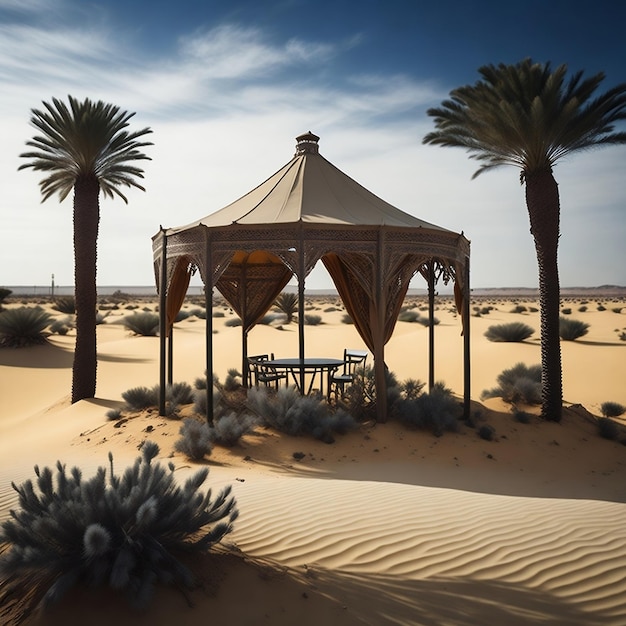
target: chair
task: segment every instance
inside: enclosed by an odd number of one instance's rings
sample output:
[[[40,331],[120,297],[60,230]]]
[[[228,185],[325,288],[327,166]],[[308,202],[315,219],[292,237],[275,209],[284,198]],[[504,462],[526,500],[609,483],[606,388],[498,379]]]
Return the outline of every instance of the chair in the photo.
[[[272,360],[275,358],[273,353],[270,355],[265,354],[248,357],[248,386],[251,387],[253,383],[258,389],[260,382],[267,387],[273,385],[277,391],[279,385],[279,381],[283,379],[287,379],[287,373],[279,373],[274,369],[264,363],[269,360],[270,356]]]
[[[262,355],[248,356],[247,359],[248,368],[247,377],[247,385],[250,389],[253,385],[258,386],[257,378],[258,374],[258,363],[269,359],[269,354],[264,354]]]
[[[363,350],[358,350],[344,349],[343,365],[340,371],[330,372],[328,382],[328,399],[330,399],[331,393],[335,392],[335,398],[343,397],[346,386],[352,384],[357,367],[360,366],[364,368],[368,352]]]

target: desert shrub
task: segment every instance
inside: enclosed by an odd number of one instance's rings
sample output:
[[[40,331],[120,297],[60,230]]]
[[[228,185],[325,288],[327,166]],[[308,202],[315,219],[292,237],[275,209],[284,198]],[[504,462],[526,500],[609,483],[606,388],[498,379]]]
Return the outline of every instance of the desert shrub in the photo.
[[[516,305],[515,305],[511,311],[511,313],[522,313],[527,311],[527,307],[523,305],[518,305],[520,304]]]
[[[127,410],[140,411],[146,409],[159,406],[160,392],[160,385],[158,384],[150,388],[143,386],[130,389],[122,393],[122,397],[125,401]],[[166,403],[165,412],[168,417],[177,417],[180,405],[187,405],[195,402],[195,396],[191,387],[187,382],[181,382],[166,386],[165,399]]]
[[[451,391],[441,383],[437,383],[429,393],[423,393],[414,398],[408,399],[401,399],[395,402],[393,411],[394,417],[407,426],[420,429],[431,430],[436,436],[440,436],[446,431],[456,431],[458,427],[458,419],[462,413],[462,408],[453,396]]]
[[[242,326],[242,320],[238,317],[234,317],[225,321],[224,325],[227,327],[237,327]]]
[[[505,402],[529,404],[541,404],[541,365],[526,366],[524,363],[518,363],[513,367],[504,371],[498,375],[497,380],[499,386],[492,389],[483,391],[481,395],[481,399],[496,397],[501,397]]]
[[[265,424],[277,430],[293,436],[310,435],[327,443],[334,442],[333,433],[341,434],[358,427],[357,422],[342,409],[333,410],[319,395],[302,396],[294,387],[282,387],[274,394],[269,394],[265,388],[252,388],[248,390],[247,403],[254,413],[262,417]]]
[[[150,407],[157,406],[159,402],[158,387],[149,388],[144,386],[138,386],[122,392],[122,397],[126,404],[127,409],[139,411]]]
[[[621,314],[622,310],[622,309],[621,305],[620,307],[614,307],[611,309],[613,313]]]
[[[520,423],[526,424],[530,423],[532,415],[527,412],[516,408],[513,411],[513,416],[514,420]]]
[[[119,408],[115,408],[108,411],[107,411],[105,415],[109,421],[116,421],[122,418],[122,410]]]
[[[224,383],[224,389],[228,391],[233,391],[241,387],[242,383],[241,379],[242,375],[238,370],[234,368],[229,368]],[[206,388],[206,382],[205,385]]]
[[[589,308],[585,305],[581,305],[578,309],[578,312],[586,312],[588,309]]]
[[[236,445],[242,436],[253,429],[258,424],[258,419],[252,415],[244,414],[239,415],[232,411],[218,418],[212,426],[208,426],[210,440],[216,444],[228,447]]]
[[[197,390],[206,390],[207,386],[207,381],[206,377],[199,377],[195,379],[194,384],[194,388]]]
[[[75,298],[72,296],[65,297],[56,298],[52,307],[53,309],[62,313],[69,314],[75,314]]]
[[[193,411],[197,414],[203,416],[207,414],[207,378],[197,378],[195,382],[194,403]],[[215,373],[212,380],[213,384],[213,411],[214,415],[219,412],[220,405],[222,400],[222,394],[219,388],[219,381]]]
[[[180,486],[176,484],[173,465],[169,463],[169,470],[154,460],[160,450],[155,443],[145,442],[135,463],[120,476],[114,473],[113,458],[109,453],[109,472],[101,466],[92,478],[83,481],[81,469],[74,467],[69,473],[59,461],[55,478],[50,468],[35,468],[37,479],[14,487],[19,496],[19,509],[12,512],[12,517],[1,524],[0,540],[9,546],[0,557],[0,572],[5,580],[4,592],[8,597],[22,595],[24,588],[35,587],[35,593],[26,595],[24,602],[36,602],[41,598],[44,606],[56,601],[74,585],[106,586],[125,593],[132,604],[139,607],[147,605],[157,584],[173,585],[179,588],[192,588],[196,582],[192,573],[177,557],[184,552],[206,552],[230,532],[237,515],[237,508],[229,486],[212,499],[210,490],[206,495],[199,490],[208,476],[208,469],[202,469]]]
[[[488,425],[483,425],[478,429],[477,433],[480,438],[487,441],[492,441],[495,435],[495,430],[492,426]]]
[[[421,393],[424,387],[425,387],[425,383],[421,381],[413,379],[407,379],[401,383],[400,387],[403,394],[405,398],[409,400],[417,398]]]
[[[607,417],[602,417],[597,420],[598,431],[601,437],[611,440],[617,440],[619,436],[619,426],[611,419]]]
[[[62,335],[66,335],[74,326],[74,325],[70,318],[66,318],[62,320],[56,320],[50,324],[49,329],[51,333]]]
[[[189,317],[194,316],[200,319],[206,319],[206,312],[205,308],[198,307],[191,309],[189,312]]]
[[[264,325],[270,325],[277,320],[279,316],[269,313],[264,315],[261,319],[257,321],[257,324]]]
[[[569,315],[572,313],[572,309],[569,307],[561,309],[561,313],[564,315]]]
[[[222,311],[213,311],[212,317],[215,318],[223,318],[225,317],[225,313]]]
[[[368,366],[364,368],[357,368],[351,385],[347,387],[342,402],[346,406],[348,413],[360,421],[371,418],[375,416],[376,397],[375,372],[373,366]],[[400,384],[395,375],[391,370],[386,370],[387,402],[388,407],[391,413],[394,404],[402,395]]]
[[[207,423],[194,418],[184,418],[179,433],[182,437],[175,442],[174,445],[175,450],[184,454],[193,461],[200,461],[206,456],[211,454],[213,446],[211,440],[209,427]]]
[[[352,317],[348,314],[347,313],[342,316],[341,321],[344,324],[349,324],[347,325],[354,324]]]
[[[496,342],[522,342],[531,336],[534,332],[533,328],[521,322],[513,322],[511,323],[491,326],[485,331],[484,335],[489,341]]]
[[[323,312],[328,313],[335,312],[341,310],[340,308],[333,306],[329,306],[323,310]]]
[[[568,319],[561,317],[559,320],[559,334],[562,340],[569,341],[573,341],[587,334],[589,328],[589,324],[581,321]]]
[[[167,386],[166,391],[166,399],[184,405],[192,404],[195,400],[195,398],[192,387],[187,382],[179,382]],[[154,390],[158,397],[159,388],[158,384]]]
[[[626,407],[619,403],[615,402],[608,401],[601,404],[600,409],[603,416],[608,418],[611,417],[618,417],[622,415],[626,412]]]
[[[417,320],[418,323],[426,327],[430,327],[431,321],[429,317],[422,317],[420,316]],[[433,326],[436,326],[440,324],[440,320],[436,317],[433,316],[432,321]]]
[[[145,336],[155,336],[158,334],[160,322],[159,319],[159,315],[149,312],[145,312],[141,313],[135,313],[129,316],[125,316],[122,320],[124,327],[136,335]]]
[[[328,412],[327,421],[325,425],[329,432],[342,435],[354,430],[358,429],[359,425],[355,420],[354,417],[342,409],[336,409],[338,410]],[[326,437],[316,437],[325,441],[326,441]]]
[[[175,318],[175,322],[179,322],[189,318],[190,316],[190,312],[180,309],[177,314]]]
[[[322,318],[320,315],[314,314],[305,314],[304,317],[304,322],[306,325],[310,325],[314,326],[319,325],[322,323]]]
[[[410,310],[404,310],[399,313],[398,317],[398,321],[405,322],[413,323],[419,321],[420,315],[418,311]]]
[[[110,311],[105,314],[104,315],[99,312],[96,313],[96,325],[99,325],[104,323],[106,318],[110,313]]]
[[[22,307],[18,308],[4,310],[0,315],[0,347],[9,347],[20,348],[45,343],[46,339],[46,335],[45,331],[52,319],[51,315],[39,307]]]

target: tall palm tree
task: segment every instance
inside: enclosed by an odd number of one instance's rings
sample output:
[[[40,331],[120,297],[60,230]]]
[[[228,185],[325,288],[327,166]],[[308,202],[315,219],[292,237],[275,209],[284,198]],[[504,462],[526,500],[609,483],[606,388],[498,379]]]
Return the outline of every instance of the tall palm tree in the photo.
[[[558,187],[553,174],[553,167],[559,159],[573,152],[610,144],[626,144],[626,132],[614,132],[615,123],[626,118],[626,84],[621,84],[598,96],[593,94],[604,78],[603,72],[584,80],[580,71],[566,81],[567,66],[562,65],[552,71],[549,63],[539,64],[527,59],[515,65],[488,65],[479,69],[482,79],[474,85],[456,88],[439,108],[431,108],[427,113],[434,118],[436,130],[426,135],[422,143],[466,148],[481,164],[474,177],[487,170],[503,165],[512,165],[520,168],[520,183],[525,184],[526,202],[538,263],[541,314],[542,417],[559,422],[562,410],[562,376],[559,331],[559,309],[560,299],[557,254],[560,212]]]
[[[72,402],[95,396],[97,359],[96,344],[96,270],[97,240],[100,216],[99,199],[100,190],[107,197],[120,196],[127,204],[127,199],[120,190],[120,186],[134,187],[145,190],[134,178],[143,178],[143,171],[131,163],[135,161],[150,159],[138,149],[153,144],[137,140],[152,131],[148,127],[136,132],[127,132],[128,121],[135,114],[122,111],[117,106],[85,99],[82,103],[69,95],[69,106],[55,98],[51,103],[43,102],[45,110],[32,109],[31,124],[42,133],[25,143],[36,150],[19,155],[33,160],[19,167],[50,173],[40,183],[42,202],[57,193],[61,202],[74,189],[73,221],[75,266],[76,342],[73,364]]]

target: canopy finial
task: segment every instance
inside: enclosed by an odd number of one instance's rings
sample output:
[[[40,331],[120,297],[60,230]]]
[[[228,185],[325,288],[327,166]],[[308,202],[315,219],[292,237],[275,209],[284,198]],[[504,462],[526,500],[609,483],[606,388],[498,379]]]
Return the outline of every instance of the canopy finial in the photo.
[[[296,150],[295,157],[306,153],[317,154],[319,152],[318,148],[319,148],[318,144],[320,137],[316,135],[310,131],[295,138],[297,142],[296,146]]]

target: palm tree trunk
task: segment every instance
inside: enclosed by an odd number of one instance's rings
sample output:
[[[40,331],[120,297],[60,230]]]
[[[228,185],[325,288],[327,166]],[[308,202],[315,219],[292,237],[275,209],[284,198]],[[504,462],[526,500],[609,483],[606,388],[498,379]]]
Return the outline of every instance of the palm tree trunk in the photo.
[[[96,344],[96,310],[97,304],[96,271],[97,242],[99,222],[99,183],[95,177],[77,178],[74,188],[74,215],[75,293],[76,315],[76,342],[73,365],[72,392],[72,403],[95,396],[96,386],[97,353]]]
[[[557,254],[559,234],[560,204],[557,184],[550,169],[546,169],[526,175],[526,199],[538,262],[540,301],[542,388],[542,417],[547,420],[560,422],[562,410],[562,375],[559,326],[560,304],[560,293]]]

